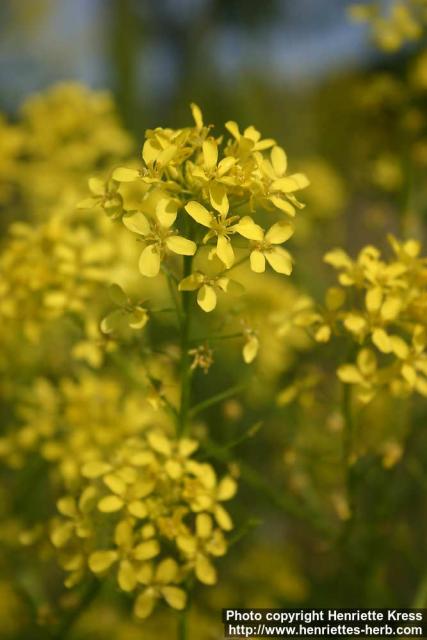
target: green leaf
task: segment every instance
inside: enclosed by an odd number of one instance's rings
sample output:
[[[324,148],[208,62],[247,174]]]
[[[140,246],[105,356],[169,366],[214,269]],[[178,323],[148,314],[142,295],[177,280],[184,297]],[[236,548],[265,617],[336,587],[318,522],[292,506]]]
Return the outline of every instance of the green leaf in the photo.
[[[108,290],[109,296],[113,303],[119,306],[126,306],[128,303],[128,298],[126,294],[120,286],[120,285],[114,283],[109,286]]]

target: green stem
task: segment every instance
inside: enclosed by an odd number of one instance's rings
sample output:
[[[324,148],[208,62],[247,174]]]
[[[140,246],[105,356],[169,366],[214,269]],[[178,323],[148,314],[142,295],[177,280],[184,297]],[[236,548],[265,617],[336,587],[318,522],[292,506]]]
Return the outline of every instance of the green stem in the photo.
[[[224,400],[237,394],[244,389],[244,385],[235,385],[235,386],[221,392],[201,402],[196,405],[189,411],[189,415],[192,417],[196,416],[199,413],[210,407],[215,405]]]
[[[182,291],[182,311],[181,334],[180,342],[181,344],[181,362],[180,366],[181,386],[181,392],[180,409],[178,419],[178,426],[177,435],[182,436],[188,431],[188,421],[191,396],[191,382],[192,372],[190,366],[189,345],[189,338],[191,322],[191,292],[187,291]],[[184,256],[184,269],[183,278],[188,277],[192,271],[192,256]]]
[[[187,640],[188,638],[188,609],[186,609],[179,613],[178,624],[178,640]]]

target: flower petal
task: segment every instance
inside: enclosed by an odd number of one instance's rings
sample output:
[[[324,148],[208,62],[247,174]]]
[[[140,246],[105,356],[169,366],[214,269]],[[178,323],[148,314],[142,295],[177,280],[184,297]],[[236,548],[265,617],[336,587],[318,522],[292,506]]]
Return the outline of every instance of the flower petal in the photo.
[[[206,312],[211,312],[216,306],[217,301],[217,297],[214,288],[208,285],[204,285],[199,289],[197,297],[197,301],[200,307]]]
[[[262,252],[258,250],[253,250],[250,255],[250,262],[252,271],[259,273],[263,273],[265,270],[265,258]]]
[[[194,255],[197,249],[197,245],[192,241],[181,236],[175,235],[167,238],[165,242],[169,250],[177,254],[182,255],[190,256]]]
[[[274,244],[280,244],[285,242],[293,235],[294,231],[293,225],[285,221],[281,221],[271,226],[271,227],[267,232],[265,238],[267,242]]]
[[[265,256],[268,262],[273,269],[278,273],[289,275],[292,273],[293,264],[291,255],[284,249],[280,247],[274,247],[274,249],[266,253]]]
[[[112,564],[116,561],[118,556],[117,552],[110,550],[104,551],[98,551],[93,553],[89,556],[88,563],[89,567],[93,573],[100,573],[110,568]]]
[[[147,277],[153,277],[157,276],[160,270],[160,254],[157,245],[148,245],[143,251],[140,257],[139,262],[139,269],[141,274]]]
[[[264,232],[262,228],[254,222],[250,216],[243,216],[239,221],[234,227],[234,230],[244,237],[251,240],[258,241],[262,241],[264,237]]]
[[[218,257],[224,264],[228,269],[232,266],[234,262],[234,252],[230,240],[223,235],[218,236],[216,252]]]
[[[150,225],[147,219],[144,214],[140,212],[135,213],[130,215],[125,215],[122,219],[125,226],[131,231],[144,236],[148,235],[150,232]]]
[[[287,167],[287,157],[285,151],[281,147],[275,146],[271,151],[271,159],[272,165],[277,176],[282,176],[286,173]]]
[[[203,142],[202,148],[203,152],[204,163],[205,167],[209,170],[213,169],[216,166],[218,158],[218,149],[216,141],[212,137]]]
[[[185,209],[190,216],[198,223],[209,228],[213,219],[213,215],[201,204],[195,201],[189,201],[185,207]]]
[[[228,213],[229,208],[229,204],[226,190],[224,185],[218,182],[211,182],[209,189],[210,201],[213,208],[224,216]]]

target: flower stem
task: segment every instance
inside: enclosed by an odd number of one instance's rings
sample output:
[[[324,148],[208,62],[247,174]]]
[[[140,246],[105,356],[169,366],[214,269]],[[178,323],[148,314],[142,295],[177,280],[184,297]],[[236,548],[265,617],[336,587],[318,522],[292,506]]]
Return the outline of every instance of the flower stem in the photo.
[[[188,610],[186,609],[179,613],[178,624],[178,640],[188,640],[188,614],[187,616]]]
[[[204,410],[219,403],[220,402],[234,396],[244,389],[245,385],[236,385],[217,394],[201,402],[196,405],[189,411],[189,415],[193,417]]]
[[[181,395],[177,434],[178,436],[182,436],[188,431],[188,418],[191,396],[191,375],[189,349],[189,339],[191,320],[191,292],[182,291],[182,320],[180,326],[181,332],[180,344],[181,342],[181,360],[180,367],[181,389]],[[183,278],[188,277],[192,271],[192,256],[184,256],[184,263]]]

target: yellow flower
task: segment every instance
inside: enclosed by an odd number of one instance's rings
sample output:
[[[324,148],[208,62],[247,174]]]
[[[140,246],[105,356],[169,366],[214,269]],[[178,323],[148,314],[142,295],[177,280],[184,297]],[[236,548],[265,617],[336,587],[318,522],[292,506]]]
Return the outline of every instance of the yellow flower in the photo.
[[[295,208],[303,208],[294,195],[295,192],[305,188],[310,184],[307,178],[304,174],[298,173],[286,176],[287,166],[287,159],[286,154],[281,147],[274,146],[270,153],[270,161],[258,152],[255,156],[257,161],[259,180],[257,183],[261,192],[256,197],[271,203],[276,208],[292,217],[295,216]]]
[[[184,553],[188,560],[194,568],[195,574],[198,580],[203,583],[209,585],[215,584],[217,580],[217,576],[215,568],[209,559],[209,555],[217,556],[221,556],[225,554],[227,549],[225,540],[221,531],[214,528],[212,517],[206,513],[199,513],[196,517],[196,526],[195,535],[181,534],[177,539],[177,544],[180,550]]]
[[[281,274],[290,275],[292,271],[292,259],[290,254],[284,249],[278,245],[282,244],[292,236],[294,231],[291,225],[286,222],[278,222],[271,226],[269,230],[265,233],[259,226],[255,225],[249,217],[244,217],[235,227],[238,232],[244,234],[247,228],[253,229],[252,237],[253,241],[250,256],[251,269],[257,273],[263,273],[265,270],[265,260],[269,263],[273,270]],[[245,231],[241,232],[243,227],[245,227]]]
[[[139,269],[142,275],[149,277],[153,277],[157,276],[160,270],[161,262],[165,255],[168,251],[180,255],[194,255],[197,249],[197,245],[192,241],[181,236],[168,226],[164,226],[155,220],[149,220],[142,212],[137,212],[123,217],[123,223],[128,229],[142,237],[145,247],[139,259]]]
[[[88,182],[92,197],[81,201],[78,204],[78,208],[84,209],[98,206],[102,207],[107,215],[113,220],[119,218],[123,212],[123,199],[121,195],[118,191],[119,187],[119,183],[115,180],[111,179],[104,183],[100,178],[91,177]]]
[[[208,233],[204,236],[203,240],[204,244],[212,238],[217,237],[217,242],[215,252],[219,259],[222,261],[226,268],[230,268],[233,264],[235,259],[234,251],[230,239],[230,235],[234,233],[234,229],[233,225],[237,221],[238,217],[234,216],[227,218],[226,214],[215,214],[209,211],[201,204],[195,201],[189,201],[185,207],[186,211],[196,222],[209,229]]]
[[[217,291],[227,292],[228,287],[230,280],[223,276],[215,276],[211,277],[199,272],[195,272],[181,281],[178,287],[180,291],[193,291],[198,290],[197,301],[200,307],[206,312],[210,312],[216,307],[217,301]]]
[[[151,615],[157,602],[160,598],[164,599],[171,608],[178,610],[185,609],[187,598],[186,592],[181,588],[174,585],[179,576],[179,570],[176,561],[171,558],[165,558],[154,568],[152,564],[147,564],[142,567],[138,574],[138,582],[147,586],[136,598],[134,609],[135,615],[140,618],[146,618]]]
[[[236,163],[237,159],[229,156],[224,158],[218,162],[218,142],[213,138],[208,138],[203,142],[202,149],[202,160],[200,164],[190,166],[190,173],[191,177],[202,189],[206,190],[212,207],[222,216],[226,216],[229,210],[229,202],[227,194],[227,187],[236,186],[238,182],[229,174]]]
[[[353,384],[358,385],[358,397],[364,402],[369,402],[375,394],[378,383],[377,360],[374,353],[368,349],[362,349],[359,353],[357,357],[356,365],[345,364],[340,367],[337,372],[339,379],[346,384]]]

